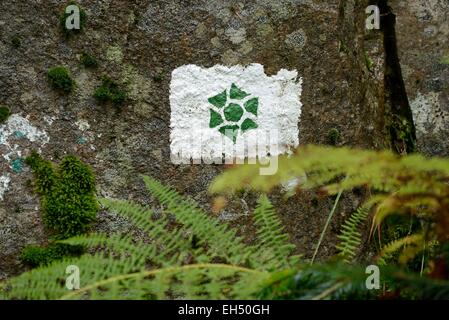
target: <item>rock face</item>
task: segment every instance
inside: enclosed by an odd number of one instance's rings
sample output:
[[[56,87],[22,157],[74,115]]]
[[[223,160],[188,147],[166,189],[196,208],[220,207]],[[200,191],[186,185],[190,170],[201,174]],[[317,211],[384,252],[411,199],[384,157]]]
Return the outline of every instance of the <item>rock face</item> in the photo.
[[[417,146],[421,152],[431,155],[449,155],[449,141],[448,137],[449,131],[449,49],[448,45],[449,33],[449,2],[442,0],[432,0],[426,1],[413,0],[409,1],[392,1],[394,9],[397,14],[397,35],[399,52],[408,96],[413,114],[416,128],[418,141]]]
[[[20,161],[35,148],[45,157],[58,163],[65,154],[75,154],[93,167],[97,178],[98,195],[135,200],[151,206],[155,203],[145,190],[139,174],[150,175],[194,198],[207,210],[211,206],[206,186],[223,170],[223,166],[203,165],[173,165],[170,160],[170,115],[169,92],[172,70],[187,64],[209,67],[219,64],[231,66],[258,63],[264,66],[266,75],[274,75],[281,69],[296,70],[303,79],[299,143],[331,143],[369,148],[390,147],[386,126],[389,120],[384,85],[385,58],[382,31],[365,30],[365,9],[371,1],[339,0],[259,0],[235,1],[215,0],[177,1],[173,0],[101,1],[79,1],[88,16],[84,31],[66,38],[62,33],[58,20],[66,4],[59,1],[30,0],[12,4],[2,1],[0,5],[0,104],[9,106],[14,116],[49,139],[38,139],[20,130],[8,131],[7,142],[0,134],[0,190],[3,198],[0,202],[0,280],[25,270],[16,257],[27,244],[45,244],[49,236],[42,226],[38,199],[30,186],[31,172]],[[442,146],[432,148],[432,139],[441,140],[447,127],[437,115],[447,109],[448,90],[447,39],[447,2],[434,0],[420,6],[417,1],[400,1],[397,5],[399,43],[406,81],[423,147],[426,151],[443,154]],[[300,252],[311,256],[334,199],[319,199],[312,193],[305,193],[284,201],[279,191],[271,196]],[[250,217],[245,215],[254,203],[255,195],[247,194],[231,201],[231,206],[220,213],[220,217],[236,225],[251,239]],[[129,99],[122,107],[98,104],[92,96],[104,76],[110,77],[128,91]],[[360,197],[348,193],[340,202],[337,216],[318,257],[325,257],[334,253],[335,236],[339,230],[339,224],[358,206]],[[46,77],[47,70],[58,65],[67,66],[77,86],[71,94],[62,94],[51,88]],[[94,228],[107,232],[131,228],[124,220],[102,211]],[[98,68],[84,68],[79,60],[84,51],[98,59]],[[427,127],[428,113],[430,109],[439,127]],[[0,127],[3,134],[8,123]]]

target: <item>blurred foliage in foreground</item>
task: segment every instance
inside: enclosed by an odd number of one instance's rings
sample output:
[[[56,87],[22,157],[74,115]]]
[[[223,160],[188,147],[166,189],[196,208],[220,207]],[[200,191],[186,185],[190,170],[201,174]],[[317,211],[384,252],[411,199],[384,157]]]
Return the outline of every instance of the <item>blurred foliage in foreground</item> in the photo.
[[[165,207],[164,212],[158,214],[154,211],[141,205],[129,201],[109,199],[100,199],[101,203],[111,211],[127,218],[134,224],[140,235],[137,239],[130,234],[118,234],[114,235],[100,234],[83,235],[58,242],[65,244],[90,247],[90,253],[77,258],[69,257],[32,270],[12,279],[3,285],[3,294],[5,299],[174,299],[178,298],[195,299],[246,299],[256,296],[275,270],[294,269],[298,267],[299,257],[292,255],[295,246],[289,243],[287,235],[283,233],[281,223],[267,197],[262,195],[254,212],[254,223],[258,231],[258,238],[255,244],[246,244],[236,231],[203,211],[192,201],[183,197],[169,187],[164,186],[150,177],[143,177],[149,190]],[[80,273],[80,289],[72,292],[66,289],[66,268],[71,265],[77,266]]]
[[[211,193],[227,193],[249,188],[268,193],[274,188],[295,179],[305,181],[297,187],[297,193],[304,189],[317,189],[330,195],[352,190],[356,188],[365,190],[366,202],[343,224],[337,247],[340,252],[339,257],[347,263],[372,263],[390,268],[399,267],[411,274],[384,272],[384,275],[401,275],[384,288],[391,288],[412,278],[416,285],[423,284],[426,280],[425,275],[442,280],[448,279],[449,201],[449,160],[437,158],[429,159],[417,154],[400,157],[388,151],[381,152],[317,146],[306,146],[298,149],[294,155],[280,157],[278,170],[276,174],[269,176],[258,175],[260,165],[246,165],[233,168],[217,178],[210,188]],[[359,229],[368,222],[371,226],[370,240],[378,234],[380,246],[374,261],[355,261],[360,250],[363,235]],[[427,291],[416,288],[417,292],[406,294],[408,298],[417,297]],[[419,282],[415,278],[413,272],[419,272]],[[348,266],[346,274],[351,274]],[[448,285],[443,281],[442,287]],[[432,288],[434,282],[429,283]]]
[[[449,261],[448,229],[449,223],[449,161],[444,159],[427,159],[418,155],[399,157],[392,153],[311,146],[299,149],[294,156],[280,158],[278,172],[272,176],[260,176],[258,165],[245,165],[231,169],[216,179],[209,190],[213,193],[227,193],[248,187],[266,194],[275,187],[296,178],[305,180],[297,189],[319,189],[331,195],[362,188],[366,197],[364,204],[343,224],[337,247],[340,255],[326,263],[316,264],[293,255],[294,249],[283,232],[281,223],[266,195],[262,195],[252,217],[254,223],[258,230],[256,243],[248,244],[231,228],[203,211],[192,201],[183,197],[173,190],[148,177],[144,177],[147,187],[165,208],[162,214],[156,214],[153,210],[129,201],[106,199],[99,200],[109,210],[129,218],[146,236],[138,240],[129,235],[108,235],[94,234],[61,241],[73,245],[83,245],[96,249],[81,257],[69,259],[32,270],[3,284],[3,297],[29,299],[61,298],[82,299],[222,299],[227,298],[252,299],[256,298],[271,299],[449,299],[448,265]],[[367,224],[371,226],[370,241],[377,235],[381,247],[368,249],[377,251],[374,260],[362,261],[358,258],[363,234],[360,227]],[[78,291],[67,291],[64,286],[65,269],[70,263],[80,267],[81,287]],[[378,290],[367,290],[365,267],[374,263],[380,267],[380,285]]]

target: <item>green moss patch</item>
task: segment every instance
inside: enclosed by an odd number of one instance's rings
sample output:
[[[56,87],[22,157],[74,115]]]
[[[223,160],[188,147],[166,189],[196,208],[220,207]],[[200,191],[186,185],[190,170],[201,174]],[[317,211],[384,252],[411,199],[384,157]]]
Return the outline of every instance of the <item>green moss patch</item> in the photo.
[[[8,119],[11,113],[10,112],[9,108],[8,108],[5,106],[0,106],[0,124],[4,122]]]
[[[23,249],[19,258],[25,264],[31,267],[36,267],[48,265],[55,261],[61,260],[66,257],[76,257],[82,255],[85,251],[84,246],[76,245],[71,245],[60,243],[54,243],[45,247],[35,246],[28,246]]]
[[[19,37],[17,36],[13,36],[11,39],[11,44],[14,48],[18,49],[21,45],[21,41]]]
[[[43,213],[43,219],[45,226],[54,231],[57,238],[62,239],[81,234],[87,231],[91,224],[95,219],[99,208],[95,196],[95,179],[90,167],[74,156],[66,156],[61,162],[57,168],[50,162],[44,159],[34,151],[30,156],[26,158],[26,163],[32,168],[35,179],[34,183],[36,191],[41,195],[41,209]]]
[[[53,88],[60,90],[66,93],[68,93],[72,91],[75,85],[75,82],[71,77],[68,70],[64,67],[60,66],[58,66],[48,70],[47,75],[49,81]]]
[[[89,68],[96,68],[98,65],[98,63],[96,59],[87,53],[83,52],[81,55],[80,60],[84,67]]]
[[[449,55],[444,55],[446,56],[441,57],[440,62],[440,64],[447,65],[449,65]]]
[[[96,89],[93,95],[98,102],[101,103],[111,102],[115,105],[119,105],[123,103],[127,98],[127,93],[118,86],[115,82],[108,78],[104,78],[102,82],[101,86]]]

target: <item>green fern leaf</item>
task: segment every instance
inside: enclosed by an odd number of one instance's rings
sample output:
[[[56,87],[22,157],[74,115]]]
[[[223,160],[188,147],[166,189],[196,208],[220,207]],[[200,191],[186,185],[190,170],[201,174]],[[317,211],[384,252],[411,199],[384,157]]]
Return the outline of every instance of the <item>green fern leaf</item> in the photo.
[[[341,232],[338,238],[341,242],[335,247],[340,251],[339,254],[345,262],[349,263],[353,260],[357,253],[360,248],[362,236],[359,230],[360,226],[366,221],[369,215],[369,211],[366,207],[362,207],[357,209],[357,211],[350,216],[350,218],[345,221],[341,228]]]

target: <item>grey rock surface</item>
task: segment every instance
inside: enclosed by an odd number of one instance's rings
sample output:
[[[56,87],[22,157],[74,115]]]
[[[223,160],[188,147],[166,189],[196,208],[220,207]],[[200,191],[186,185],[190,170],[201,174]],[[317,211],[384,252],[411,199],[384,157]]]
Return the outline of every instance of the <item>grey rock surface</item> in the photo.
[[[0,205],[0,279],[17,274],[24,270],[17,257],[23,247],[30,244],[45,244],[50,236],[42,226],[38,198],[30,187],[31,173],[26,166],[14,171],[12,161],[26,156],[35,148],[45,157],[58,163],[65,154],[75,154],[92,167],[96,175],[98,195],[127,199],[158,208],[158,204],[146,192],[139,174],[150,175],[192,197],[207,211],[211,206],[211,198],[207,193],[208,184],[225,168],[211,165],[173,165],[170,161],[169,139],[170,127],[169,85],[172,70],[182,65],[191,63],[203,66],[261,63],[267,74],[275,74],[281,68],[297,70],[304,80],[302,99],[303,106],[300,124],[300,143],[329,143],[329,131],[337,129],[341,136],[336,144],[378,149],[390,146],[385,132],[384,79],[384,51],[381,32],[365,30],[365,9],[369,1],[339,0],[245,0],[237,1],[215,0],[192,0],[78,1],[88,15],[86,30],[67,39],[61,33],[58,19],[66,3],[54,0],[0,1],[0,104],[8,106],[14,114],[27,119],[34,128],[49,136],[48,142],[30,141],[29,137],[11,137],[10,145],[15,146],[13,158],[5,159],[10,147],[0,144],[0,175],[8,175],[10,181]],[[447,65],[439,63],[447,46],[447,13],[442,15],[441,10],[447,10],[447,2],[432,0],[429,5],[407,7],[408,1],[397,1],[398,31],[408,90],[413,102],[421,97],[432,108],[447,109]],[[312,192],[304,192],[285,201],[280,190],[270,196],[300,252],[310,257],[333,203],[332,198],[321,198]],[[97,104],[91,95],[106,74],[128,89],[130,101],[120,109]],[[360,195],[344,194],[318,257],[327,257],[335,253],[334,245],[340,224],[359,205]],[[46,78],[46,70],[57,65],[67,66],[78,85],[71,95],[62,95],[51,88]],[[237,226],[250,242],[254,234],[245,206],[237,197],[220,217]],[[107,232],[121,231],[128,232],[131,227],[123,219],[102,211],[94,229]],[[81,52],[88,52],[99,61],[98,69],[85,69],[79,61]],[[254,207],[256,195],[250,193],[242,197],[250,208]],[[411,36],[407,33],[417,22],[420,32]],[[17,48],[11,44],[13,37],[20,39],[21,45]],[[447,129],[445,121],[438,134]],[[431,152],[444,153],[431,148]]]
[[[393,1],[394,10],[397,14],[397,25],[398,45],[405,83],[414,118],[418,141],[417,145],[419,150],[425,154],[447,156],[449,155],[449,49],[448,41],[449,37],[449,2],[442,0],[421,1],[417,0],[408,0],[406,1]]]

